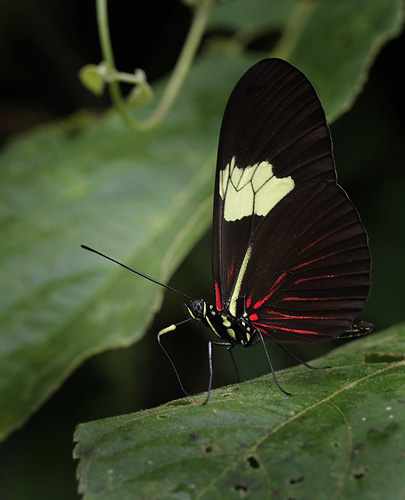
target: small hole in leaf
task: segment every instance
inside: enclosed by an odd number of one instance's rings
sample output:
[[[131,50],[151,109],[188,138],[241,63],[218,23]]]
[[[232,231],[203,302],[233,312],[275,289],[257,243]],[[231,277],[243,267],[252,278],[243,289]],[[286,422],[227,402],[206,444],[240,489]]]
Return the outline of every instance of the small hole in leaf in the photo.
[[[354,479],[358,479],[357,480],[361,479],[368,474],[368,470],[369,469],[365,468],[363,470],[357,473],[353,474]]]
[[[353,447],[352,454],[353,456],[357,455],[362,452],[362,451],[364,447],[364,443],[358,443],[357,445]]]
[[[191,442],[196,441],[199,439],[199,435],[195,433],[193,433],[189,435],[189,439]]]
[[[333,445],[336,449],[337,448],[341,445],[337,442],[334,442]]]
[[[207,453],[211,453],[213,450],[212,446],[209,445],[205,447],[205,452]]]
[[[260,468],[260,465],[258,461],[254,456],[249,456],[247,460],[250,466],[251,467],[256,469]]]
[[[365,363],[393,363],[401,361],[405,359],[405,354],[401,353],[372,351],[364,354],[363,357]]]
[[[304,479],[304,476],[302,475],[297,478],[291,478],[289,481],[290,484],[297,484],[301,483]]]
[[[235,485],[234,490],[235,488],[235,491],[239,492],[240,496],[240,498],[245,498],[247,493],[248,489],[245,485],[237,484],[239,485]]]

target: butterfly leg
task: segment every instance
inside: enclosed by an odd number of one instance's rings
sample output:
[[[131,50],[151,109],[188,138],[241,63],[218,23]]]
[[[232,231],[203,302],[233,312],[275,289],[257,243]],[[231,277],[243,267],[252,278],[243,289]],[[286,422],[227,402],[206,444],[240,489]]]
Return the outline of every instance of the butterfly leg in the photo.
[[[305,366],[310,369],[317,370],[328,369],[332,367],[330,366],[316,367],[305,362],[296,356],[290,351],[281,344],[277,342],[275,342],[278,346],[294,359],[299,363]]]
[[[212,345],[222,346],[223,347],[227,347],[229,353],[231,351],[230,350],[233,346],[233,344],[227,343],[223,343],[209,340],[208,345],[208,349],[209,371],[209,382],[207,394],[207,397],[203,404],[203,406],[207,404],[210,397],[211,389],[212,389],[213,373],[212,352]],[[236,364],[232,354],[231,355],[235,365],[236,367]]]
[[[212,355],[212,341],[208,341],[208,350],[209,370],[209,382],[208,387],[206,400],[204,401],[203,405],[207,404],[210,397],[211,390],[212,386],[213,374]]]
[[[236,371],[237,379],[237,383],[240,383],[240,376],[238,366],[237,366],[235,358],[234,358],[232,350],[234,346],[234,344],[231,345],[227,347],[227,351],[229,352],[231,358]]]
[[[275,382],[280,391],[287,395],[292,396],[292,394],[284,390],[278,381],[272,364],[264,341],[263,336],[260,330],[256,330],[262,344],[268,363]]]

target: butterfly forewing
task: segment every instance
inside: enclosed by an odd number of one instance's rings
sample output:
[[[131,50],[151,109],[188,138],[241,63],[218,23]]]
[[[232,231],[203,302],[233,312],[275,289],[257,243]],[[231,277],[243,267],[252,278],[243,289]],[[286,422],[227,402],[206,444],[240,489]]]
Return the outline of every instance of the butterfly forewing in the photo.
[[[217,310],[226,310],[236,317],[246,314],[256,328],[278,341],[316,341],[336,337],[351,327],[364,306],[370,286],[370,258],[366,234],[356,210],[343,190],[337,184],[330,135],[322,107],[314,89],[305,76],[290,64],[277,59],[267,59],[253,66],[241,79],[232,93],[224,114],[219,142],[214,201],[213,240],[213,272]]]

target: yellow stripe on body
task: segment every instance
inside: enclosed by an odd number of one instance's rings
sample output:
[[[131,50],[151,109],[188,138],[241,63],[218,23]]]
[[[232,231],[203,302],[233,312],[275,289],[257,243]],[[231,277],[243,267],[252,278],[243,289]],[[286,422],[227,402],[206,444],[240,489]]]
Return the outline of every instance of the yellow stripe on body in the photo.
[[[247,266],[251,256],[252,246],[248,246],[245,256],[238,274],[238,276],[232,295],[230,299],[229,307],[229,311],[232,315],[236,317],[236,303],[238,298],[240,294],[241,285],[246,272]]]

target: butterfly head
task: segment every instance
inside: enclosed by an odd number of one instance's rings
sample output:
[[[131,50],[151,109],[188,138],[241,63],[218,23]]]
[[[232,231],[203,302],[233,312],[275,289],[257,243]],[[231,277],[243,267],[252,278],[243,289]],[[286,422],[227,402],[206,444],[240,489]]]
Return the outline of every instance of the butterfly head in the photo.
[[[224,342],[223,345],[233,345],[240,344],[246,347],[252,344],[255,336],[255,329],[251,324],[249,320],[245,317],[236,318],[227,310],[218,311],[213,305],[207,303],[202,299],[194,299],[187,307],[189,313],[192,319],[203,322],[207,326]]]
[[[205,319],[207,312],[207,307],[206,302],[202,299],[195,299],[191,301],[190,305],[186,305],[186,306],[191,317],[192,318],[198,321],[203,320]]]

